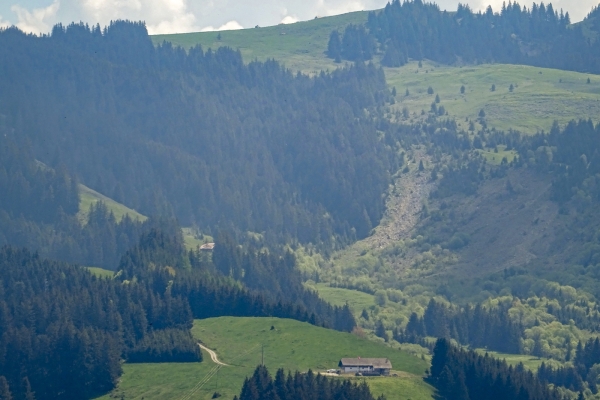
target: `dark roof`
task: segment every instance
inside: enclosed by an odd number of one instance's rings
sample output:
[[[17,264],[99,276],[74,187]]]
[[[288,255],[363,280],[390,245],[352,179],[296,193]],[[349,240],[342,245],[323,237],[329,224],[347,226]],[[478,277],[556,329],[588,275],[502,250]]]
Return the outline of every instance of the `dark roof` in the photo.
[[[340,362],[340,366],[345,367],[355,367],[359,366],[363,367],[372,366],[373,368],[384,369],[391,369],[392,365],[389,359],[385,358],[342,358]]]

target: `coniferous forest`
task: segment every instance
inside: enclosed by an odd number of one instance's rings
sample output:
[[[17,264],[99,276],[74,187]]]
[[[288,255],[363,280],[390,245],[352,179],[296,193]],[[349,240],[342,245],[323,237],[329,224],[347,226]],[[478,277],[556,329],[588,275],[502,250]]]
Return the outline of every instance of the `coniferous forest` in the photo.
[[[265,366],[258,366],[251,377],[245,380],[240,396],[233,399],[240,400],[281,399],[281,400],[314,399],[332,400],[337,399],[360,400],[375,400],[364,380],[360,385],[346,380],[332,379],[319,374],[315,374],[310,369],[305,375],[297,372],[293,375],[288,372],[287,377],[283,368],[277,371],[274,380]],[[385,397],[381,396],[376,400],[385,400]]]
[[[274,61],[245,65],[239,52],[224,48],[214,51],[196,47],[188,52],[167,43],[154,48],[143,24],[118,21],[103,29],[79,24],[55,27],[50,36],[34,37],[11,27],[0,32],[0,111],[4,145],[12,152],[27,152],[55,171],[65,184],[78,181],[142,213],[177,218],[184,227],[195,224],[204,228],[264,232],[279,240],[335,244],[366,236],[384,212],[381,196],[389,182],[390,154],[378,139],[377,128],[368,113],[390,98],[382,70],[370,65],[359,64],[313,78],[293,74]],[[13,222],[21,216],[16,209],[9,217],[16,231],[28,221]],[[70,215],[77,211],[76,202],[63,205],[63,213]],[[66,179],[65,169],[75,176]],[[56,205],[46,212],[56,214]],[[10,163],[4,169],[15,168]]]
[[[572,25],[569,14],[542,3],[528,8],[511,1],[500,9],[475,12],[463,4],[452,14],[429,2],[395,0],[380,11],[370,12],[366,24],[352,24],[330,33],[325,55],[339,64],[339,69],[307,75],[290,71],[276,60],[246,62],[238,49],[177,48],[166,42],[154,47],[143,22],[115,21],[105,28],[80,24],[56,25],[49,35],[34,36],[14,28],[0,29],[0,399],[58,399],[91,398],[114,390],[123,371],[122,363],[204,362],[197,340],[190,331],[194,320],[223,316],[288,318],[339,331],[361,334],[360,325],[372,329],[378,341],[418,344],[433,355],[427,379],[444,399],[562,399],[565,393],[593,396],[600,390],[600,283],[600,124],[592,119],[550,124],[548,130],[529,135],[487,127],[483,108],[477,121],[458,121],[447,115],[438,95],[428,112],[392,116],[399,94],[388,88],[383,68],[424,60],[454,65],[504,62],[600,74],[600,40],[588,40],[581,26]],[[508,202],[527,190],[513,177],[529,174],[548,184],[548,198],[560,221],[539,242],[549,242],[522,265],[453,281],[443,268],[456,266],[475,237],[464,232],[470,217],[463,210],[485,187],[502,182],[494,199]],[[244,383],[238,399],[374,399],[367,384],[280,369],[273,378],[262,365]],[[385,205],[395,181],[416,171],[414,175],[432,190],[413,211],[416,227],[394,248],[360,249],[358,266],[343,276],[340,264],[353,263],[335,252],[371,235],[386,213]],[[334,306],[309,287],[324,275],[330,286],[367,292],[376,302],[358,316],[349,304]],[[82,184],[150,217],[143,222],[127,216],[118,219],[103,202],[94,203],[82,218],[80,188]],[[469,349],[477,349],[550,358],[534,372]],[[185,247],[181,226],[193,227],[214,237],[214,251]],[[393,259],[417,255],[405,276],[399,277]],[[98,278],[82,266],[102,267],[115,272],[110,278]],[[398,318],[386,316],[388,303],[408,314]],[[485,152],[511,154],[495,164]],[[472,302],[463,292],[475,292],[487,301]],[[301,267],[300,254],[314,262],[313,269]],[[436,287],[426,279],[441,274]],[[600,18],[598,7],[587,18]]]
[[[500,10],[493,10],[490,5],[485,12],[475,12],[467,5],[459,4],[456,12],[442,11],[438,5],[420,0],[408,1],[394,0],[382,10],[370,12],[366,27],[348,26],[342,34],[336,32],[331,36],[327,54],[330,58],[352,60],[370,60],[375,50],[374,38],[383,54],[382,64],[389,67],[398,67],[407,63],[409,59],[427,59],[447,64],[462,63],[497,63],[518,64],[594,73],[600,73],[600,42],[588,40],[580,26],[572,26],[569,13],[554,9],[552,4],[535,3],[529,8],[516,2],[504,3]],[[360,54],[356,54],[348,49],[362,49]],[[593,12],[588,18],[594,17]]]

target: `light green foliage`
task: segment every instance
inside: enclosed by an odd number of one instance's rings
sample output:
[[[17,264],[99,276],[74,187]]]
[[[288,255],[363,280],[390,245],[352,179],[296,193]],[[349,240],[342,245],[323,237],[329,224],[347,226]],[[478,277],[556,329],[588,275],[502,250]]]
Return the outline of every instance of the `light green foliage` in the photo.
[[[216,351],[220,360],[231,365],[220,369],[217,389],[217,376],[210,373],[216,371],[208,354],[204,353],[204,362],[197,364],[124,364],[124,373],[118,388],[113,394],[118,397],[154,399],[179,398],[209,399],[216,390],[229,400],[240,391],[244,378],[252,373],[257,364],[261,363],[261,349],[264,344],[264,363],[273,374],[279,368],[304,371],[310,369],[322,371],[329,368],[336,368],[340,358],[345,356],[386,357],[391,360],[395,370],[400,371],[400,377],[386,378],[387,382],[374,380],[375,395],[394,392],[396,388],[405,387],[406,391],[398,393],[389,399],[430,399],[434,389],[422,381],[422,375],[428,366],[427,362],[408,354],[354,335],[321,328],[292,320],[272,318],[247,318],[223,317],[195,321],[192,332],[210,348]],[[370,377],[366,382],[371,383]]]
[[[502,304],[509,307],[509,314],[513,320],[521,323],[525,329],[524,334],[523,346],[525,354],[533,354],[537,342],[544,356],[557,360],[564,360],[568,358],[569,347],[571,351],[571,358],[575,355],[574,350],[580,340],[584,342],[593,337],[597,336],[591,332],[577,327],[573,321],[559,321],[555,314],[564,308],[570,307],[584,315],[596,315],[597,311],[593,311],[595,303],[589,294],[569,286],[562,286],[555,282],[548,282],[534,289],[539,292],[541,296],[533,295],[526,299],[521,299],[510,296],[505,296],[488,299],[484,304],[489,307],[495,307]],[[549,313],[550,309],[555,310],[554,313]]]
[[[319,271],[320,267],[325,261],[322,255],[314,251],[310,248],[306,248],[300,245],[294,252],[298,269],[303,273],[308,276],[312,276]]]
[[[132,219],[142,221],[144,221],[148,218],[134,210],[127,207],[122,204],[117,202],[112,199],[101,194],[81,184],[79,185],[80,197],[80,209],[78,215],[78,219],[83,223],[87,223],[87,218],[91,205],[101,200],[114,215],[117,221],[120,221],[126,214]]]

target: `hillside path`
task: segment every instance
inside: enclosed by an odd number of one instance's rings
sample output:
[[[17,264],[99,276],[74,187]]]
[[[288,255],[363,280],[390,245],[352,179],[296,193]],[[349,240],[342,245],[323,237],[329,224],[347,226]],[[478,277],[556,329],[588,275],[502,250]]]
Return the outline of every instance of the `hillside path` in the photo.
[[[210,356],[212,361],[216,364],[224,366],[228,366],[228,364],[226,364],[218,360],[217,354],[212,350],[201,344],[198,344],[200,348],[208,352]]]

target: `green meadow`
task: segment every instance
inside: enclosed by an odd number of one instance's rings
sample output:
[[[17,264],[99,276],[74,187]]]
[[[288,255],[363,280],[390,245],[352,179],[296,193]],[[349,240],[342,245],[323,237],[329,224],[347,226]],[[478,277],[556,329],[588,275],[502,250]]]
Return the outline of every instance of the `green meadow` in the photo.
[[[563,363],[558,361],[546,358],[541,357],[537,357],[529,355],[521,355],[501,353],[493,351],[487,351],[484,349],[476,349],[477,352],[484,355],[486,352],[491,356],[498,359],[506,361],[510,365],[516,366],[521,363],[528,369],[536,373],[539,367],[543,363],[550,365],[555,368],[563,367]]]
[[[86,267],[87,270],[94,275],[100,278],[111,278],[111,280],[114,275],[114,271],[109,270],[97,267]]]
[[[564,124],[574,118],[586,118],[600,114],[600,77],[596,75],[516,65],[490,64],[459,66],[446,66],[424,60],[420,69],[414,60],[401,68],[384,68],[390,88],[395,87],[397,91],[396,104],[390,110],[400,115],[406,106],[410,115],[406,122],[418,120],[422,111],[428,112],[437,93],[449,117],[454,118],[466,130],[470,124],[466,119],[475,121],[481,109],[485,110],[487,126],[501,130],[516,129],[526,133],[535,133],[540,130],[549,130],[554,120]],[[366,22],[368,12],[355,12],[337,16],[322,18],[291,24],[231,31],[189,33],[152,36],[153,43],[157,44],[167,41],[187,49],[198,44],[202,45],[204,49],[226,46],[239,50],[246,61],[276,59],[292,70],[312,74],[337,68],[346,64],[336,64],[325,56],[329,34],[334,29],[341,31],[349,24],[361,24]],[[430,86],[435,90],[433,96],[426,92]],[[373,62],[378,65],[381,54],[374,58]],[[465,86],[465,93],[461,94],[461,86]],[[513,91],[508,90],[512,83]],[[405,96],[407,88],[410,95]]]
[[[239,49],[246,62],[257,60],[262,61],[269,59],[275,59],[284,63],[287,68],[308,73],[317,73],[323,70],[338,68],[336,63],[325,57],[325,52],[331,31],[335,29],[342,31],[349,24],[361,24],[366,23],[368,12],[354,12],[332,17],[321,18],[290,24],[230,31],[156,35],[151,37],[155,45],[166,41],[188,49],[200,43],[205,50],[209,48],[215,49],[226,46],[235,49]]]
[[[145,221],[148,218],[134,210],[129,208],[122,204],[117,202],[110,198],[101,194],[86,186],[79,184],[80,198],[80,209],[78,216],[79,220],[83,222],[87,222],[87,216],[92,205],[101,201],[107,206],[108,210],[112,212],[117,220],[118,222],[126,215],[135,220]]]
[[[345,305],[347,303],[355,315],[360,315],[363,309],[367,309],[375,304],[374,296],[373,295],[355,290],[331,287],[326,284],[318,283],[320,284],[306,285],[309,287],[317,291],[320,297],[332,305],[341,306]]]
[[[429,363],[404,352],[346,333],[339,332],[288,319],[221,317],[195,321],[192,334],[217,353],[219,360],[230,365],[217,367],[205,351],[203,363],[179,364],[124,364],[124,373],[117,389],[101,398],[149,399],[210,399],[216,391],[228,399],[239,393],[245,377],[251,374],[264,357],[264,362],[273,375],[279,367],[288,371],[323,371],[330,368],[336,368],[341,357],[385,357],[391,360],[396,377],[366,378],[375,395],[385,394],[388,400],[397,399],[432,399],[434,389],[421,379]]]
[[[486,123],[491,127],[501,130],[515,129],[527,133],[535,133],[539,130],[549,130],[554,120],[564,125],[572,119],[600,115],[600,77],[588,74],[518,65],[490,64],[460,67],[452,66],[444,66],[429,62],[423,62],[420,69],[417,62],[412,62],[400,68],[385,68],[388,84],[397,90],[395,110],[400,112],[405,106],[413,118],[421,114],[421,110],[428,112],[437,94],[440,98],[439,106],[444,106],[450,117],[454,117],[466,131],[469,125],[466,119],[477,121],[480,110],[484,110]],[[427,94],[429,86],[433,89],[434,94]],[[461,86],[465,87],[464,94],[461,94]],[[514,91],[509,91],[511,84]],[[405,96],[408,88],[409,95]]]

